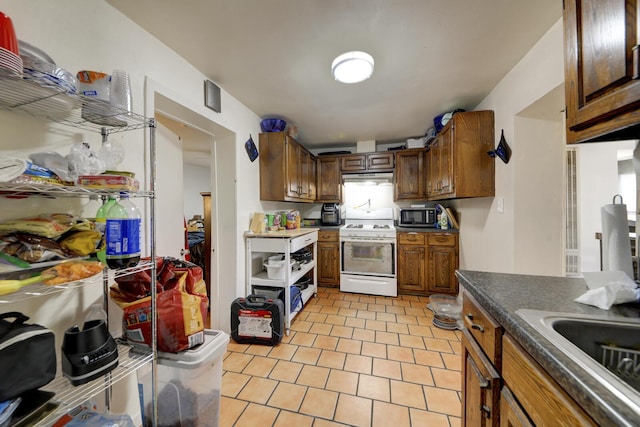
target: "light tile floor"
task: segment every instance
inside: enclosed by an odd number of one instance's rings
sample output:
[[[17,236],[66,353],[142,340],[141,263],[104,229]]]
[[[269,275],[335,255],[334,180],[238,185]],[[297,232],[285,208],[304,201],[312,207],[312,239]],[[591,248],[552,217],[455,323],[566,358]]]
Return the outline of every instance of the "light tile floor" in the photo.
[[[432,312],[425,307],[429,298],[412,296],[382,297],[345,293],[333,288],[319,288],[317,297],[311,299],[293,321],[290,334],[276,346],[237,344],[231,339],[223,360],[222,393],[219,426],[311,426],[318,427],[347,425],[352,426],[402,426],[460,427],[461,405],[461,351],[460,332],[440,329],[432,325]]]

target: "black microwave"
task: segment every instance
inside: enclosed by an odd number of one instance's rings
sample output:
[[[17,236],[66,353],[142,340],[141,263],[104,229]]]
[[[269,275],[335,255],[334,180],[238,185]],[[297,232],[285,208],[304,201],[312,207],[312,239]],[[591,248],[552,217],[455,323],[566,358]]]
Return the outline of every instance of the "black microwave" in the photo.
[[[436,227],[437,220],[436,209],[434,208],[407,208],[405,209],[400,209],[398,223],[399,226],[419,227]]]

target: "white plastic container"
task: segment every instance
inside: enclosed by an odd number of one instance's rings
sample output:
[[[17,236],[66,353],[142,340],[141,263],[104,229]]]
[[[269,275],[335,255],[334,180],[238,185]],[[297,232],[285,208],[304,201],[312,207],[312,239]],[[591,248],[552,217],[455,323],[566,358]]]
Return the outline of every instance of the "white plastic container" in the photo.
[[[267,264],[274,265],[274,266],[279,265],[283,262],[284,262],[284,256],[282,255],[275,255],[273,256],[269,256],[267,260]]]
[[[283,255],[277,255],[273,256],[268,256],[267,261],[262,264],[267,271],[267,275],[268,279],[275,280],[282,280],[285,278],[286,268],[285,260]],[[292,258],[289,263],[291,263],[289,267],[291,271],[295,262]]]
[[[202,427],[217,427],[219,423],[219,416],[221,393],[221,382],[223,357],[230,337],[223,331],[205,330],[205,343],[180,353],[170,353],[158,352],[158,399],[157,403],[158,413],[158,426],[191,425]],[[151,425],[149,417],[151,393],[150,372],[145,372],[139,379],[145,402],[143,414],[145,427]]]
[[[421,148],[425,146],[424,142],[424,138],[419,138],[417,139],[408,139],[406,140],[408,149],[415,148]]]
[[[263,265],[267,271],[267,278],[275,280],[280,280],[284,279],[285,275],[285,261],[272,262],[264,263]]]

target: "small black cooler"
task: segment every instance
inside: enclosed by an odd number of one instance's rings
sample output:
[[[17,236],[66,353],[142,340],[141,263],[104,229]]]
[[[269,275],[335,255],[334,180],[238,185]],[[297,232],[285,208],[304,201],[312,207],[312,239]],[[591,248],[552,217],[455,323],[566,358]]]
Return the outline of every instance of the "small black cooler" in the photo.
[[[231,333],[232,339],[238,343],[274,345],[278,344],[281,340],[284,332],[284,303],[279,299],[270,299],[265,296],[252,294],[244,298],[237,298],[231,305]]]

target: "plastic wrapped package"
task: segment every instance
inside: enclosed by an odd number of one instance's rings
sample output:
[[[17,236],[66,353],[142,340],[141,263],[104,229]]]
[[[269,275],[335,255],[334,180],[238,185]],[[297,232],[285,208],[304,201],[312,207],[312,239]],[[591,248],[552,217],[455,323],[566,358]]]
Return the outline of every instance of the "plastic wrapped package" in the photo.
[[[89,188],[99,188],[116,190],[127,191],[137,191],[139,188],[139,182],[134,178],[122,175],[103,174],[99,175],[82,175],[78,177],[76,185]]]
[[[58,427],[136,427],[129,415],[125,414],[99,413],[95,410],[95,406],[91,407],[84,405],[80,405],[58,419],[54,425]]]
[[[70,152],[67,156],[69,163],[69,169],[71,173],[77,176],[82,175],[97,175],[103,173],[106,169],[106,163],[99,157],[96,154],[87,143],[79,143],[73,145],[70,150]]]

